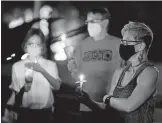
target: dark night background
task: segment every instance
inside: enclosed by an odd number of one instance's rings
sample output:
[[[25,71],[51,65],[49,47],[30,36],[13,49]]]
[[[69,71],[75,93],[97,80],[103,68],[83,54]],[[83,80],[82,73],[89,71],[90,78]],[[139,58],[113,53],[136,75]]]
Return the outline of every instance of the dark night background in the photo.
[[[162,61],[162,57],[154,54],[158,54],[162,51],[161,44],[161,34],[162,32],[160,28],[162,27],[162,13],[161,15],[162,9],[162,2],[158,1],[152,2],[154,1],[143,1],[145,2],[139,1],[124,1],[126,2],[120,1],[121,2],[113,1],[115,2],[107,1],[80,1],[74,2],[73,0],[72,4],[76,6],[79,10],[80,14],[85,15],[87,9],[88,9],[92,6],[100,5],[108,8],[112,16],[112,18],[109,31],[110,33],[116,36],[121,37],[120,30],[122,29],[123,25],[127,23],[129,21],[139,21],[144,22],[150,26],[154,33],[154,41],[151,49],[149,53],[149,58],[151,61],[160,62]],[[6,25],[3,24],[3,21],[2,23],[2,28],[1,26],[2,32],[2,64],[4,61],[3,57],[4,58],[13,51],[19,53],[23,51],[20,49],[20,45],[24,37],[24,35],[30,26],[29,24],[28,26],[24,24],[23,26],[10,30],[6,29]],[[7,2],[2,2],[2,16],[3,18],[3,13],[10,10],[14,7],[20,6],[22,8],[28,6],[32,6],[33,2],[31,1],[15,2],[17,1],[5,1]],[[45,2],[51,5],[55,5],[60,3],[62,2],[58,2],[50,1],[49,2]],[[15,45],[10,45],[13,44]]]
[[[121,37],[121,33],[120,32],[124,25],[130,21],[138,21],[143,22],[150,26],[153,31],[154,35],[154,38],[152,46],[149,53],[149,60],[153,62],[159,68],[160,72],[159,76],[161,77],[162,63],[162,59],[161,55],[162,49],[162,43],[161,39],[162,29],[162,2],[158,1],[112,1],[75,1],[67,2],[59,1],[61,2],[55,1],[46,1],[48,2],[44,2],[44,4],[48,4],[52,6],[54,6],[61,3],[64,4],[70,3],[76,7],[79,11],[81,16],[85,16],[88,9],[94,6],[96,6],[100,5],[108,8],[112,16],[109,27],[109,33],[115,36],[120,37]],[[7,100],[10,95],[9,91],[8,90],[8,85],[10,84],[11,78],[10,74],[11,72],[11,66],[6,67],[7,65],[12,64],[17,61],[21,59],[20,58],[23,54],[21,47],[21,44],[27,31],[31,26],[34,22],[31,22],[27,24],[26,23],[18,27],[13,29],[9,29],[6,24],[2,21],[1,26],[1,67],[2,65],[1,72],[1,77],[2,81],[1,86],[2,92],[1,96],[2,100],[1,104],[2,106],[2,111]],[[33,7],[33,1],[5,1],[1,2],[1,14],[2,20],[5,13],[10,11],[14,8],[17,7],[24,8],[29,7]],[[162,86],[161,82],[162,78],[159,78],[159,83],[158,87],[160,88],[159,91],[157,102],[157,108],[162,108]],[[6,58],[12,54],[12,53],[16,53],[16,57],[10,61],[6,61]],[[3,66],[5,66],[5,70],[4,68]]]

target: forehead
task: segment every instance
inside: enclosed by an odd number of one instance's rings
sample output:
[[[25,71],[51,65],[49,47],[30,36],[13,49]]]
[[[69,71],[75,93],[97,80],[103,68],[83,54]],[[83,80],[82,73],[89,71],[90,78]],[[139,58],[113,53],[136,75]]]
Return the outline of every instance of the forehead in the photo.
[[[34,35],[30,37],[27,42],[34,43],[38,43],[36,44],[41,43],[41,39],[38,35]]]
[[[89,14],[88,12],[87,19],[88,20],[93,20],[98,19],[102,19],[102,15],[99,13],[94,13],[90,12]]]

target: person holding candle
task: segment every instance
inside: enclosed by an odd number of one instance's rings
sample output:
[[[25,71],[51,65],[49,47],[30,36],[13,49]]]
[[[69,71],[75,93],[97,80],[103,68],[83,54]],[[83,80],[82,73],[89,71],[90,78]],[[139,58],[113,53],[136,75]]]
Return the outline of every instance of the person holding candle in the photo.
[[[111,17],[110,13],[107,8],[103,8],[99,7],[98,8],[94,8],[88,11],[87,18],[85,22],[86,25],[87,23],[88,34],[89,32],[89,37],[82,41],[74,51],[74,58],[72,62],[68,62],[72,64],[67,65],[73,69],[69,69],[72,71],[72,75],[78,82],[78,78],[80,74],[82,74],[86,77],[84,79],[88,82],[84,82],[82,87],[89,95],[92,99],[98,102],[102,102],[103,97],[109,90],[110,86],[111,78],[115,70],[115,69],[120,67],[122,63],[122,59],[120,58],[119,51],[120,39],[107,33],[109,22]],[[84,113],[87,114],[92,114],[92,110],[88,107],[82,103],[80,105],[80,111],[85,117]],[[88,117],[87,122],[89,122],[89,116],[86,117]],[[92,115],[93,119],[96,117]]]
[[[46,54],[46,48],[45,37],[39,28],[31,28],[28,32],[26,36],[22,45],[22,47],[25,53],[28,53],[28,57],[25,59],[17,62],[13,64],[12,69],[12,82],[10,86],[9,86],[12,90],[13,92],[11,97],[9,101],[8,100],[8,105],[13,105],[15,100],[14,99],[17,94],[23,87],[25,91],[22,98],[22,102],[17,121],[17,123],[49,123],[51,118],[54,100],[53,94],[52,91],[55,90],[59,90],[60,86],[60,79],[59,77],[56,63],[45,58]]]
[[[124,26],[121,32],[123,37],[121,41],[119,52],[122,59],[126,60],[129,64],[126,66],[122,68],[116,70],[113,76],[112,83],[110,90],[110,92],[106,95],[105,95],[103,99],[103,103],[99,103],[89,97],[89,96],[86,92],[82,91],[82,96],[81,93],[79,99],[89,106],[94,110],[95,109],[99,110],[100,109],[105,109],[109,110],[110,107],[115,109],[120,112],[121,116],[124,120],[123,123],[153,123],[154,109],[154,97],[156,93],[156,85],[158,77],[158,70],[153,64],[149,62],[147,56],[148,56],[148,52],[152,43],[153,39],[153,33],[152,31],[146,24],[138,22],[130,22]]]

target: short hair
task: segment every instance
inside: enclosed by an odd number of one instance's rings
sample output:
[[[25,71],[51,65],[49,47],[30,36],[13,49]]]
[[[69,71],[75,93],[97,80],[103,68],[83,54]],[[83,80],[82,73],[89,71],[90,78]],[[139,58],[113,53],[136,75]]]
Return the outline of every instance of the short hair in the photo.
[[[89,10],[87,14],[91,13],[92,12],[94,14],[101,14],[103,18],[103,19],[107,19],[110,20],[111,19],[111,15],[108,9],[103,7],[99,7],[97,8],[93,8]]]
[[[143,23],[139,22],[129,22],[129,23],[125,25],[121,31],[122,37],[126,31],[127,32],[132,35],[134,39],[139,41],[142,40],[146,45],[147,50],[149,50],[150,47],[152,43],[153,39],[153,33],[150,27]]]
[[[45,37],[42,31],[38,28],[32,28],[34,27],[30,28],[30,29],[27,33],[23,41],[22,46],[23,51],[26,52],[26,47],[27,49],[26,45],[29,39],[30,38],[35,35],[39,36],[41,40],[42,48],[43,46],[42,51],[42,56],[46,57],[47,47],[46,46]]]

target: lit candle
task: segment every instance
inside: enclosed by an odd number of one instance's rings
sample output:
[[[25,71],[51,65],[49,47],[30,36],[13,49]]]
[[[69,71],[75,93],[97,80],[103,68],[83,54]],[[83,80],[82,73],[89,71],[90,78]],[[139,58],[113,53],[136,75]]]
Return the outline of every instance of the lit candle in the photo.
[[[64,42],[66,39],[66,34],[62,34],[64,35],[61,35],[61,40]]]
[[[84,80],[84,75],[82,73],[79,77],[79,81],[75,82],[78,83],[80,83],[80,87],[82,90],[83,83],[88,81]]]
[[[38,63],[37,57],[36,59],[35,57],[34,63]]]
[[[32,69],[24,68],[26,69],[25,72],[25,81],[28,83],[32,83],[33,78],[33,74],[34,74]]]

